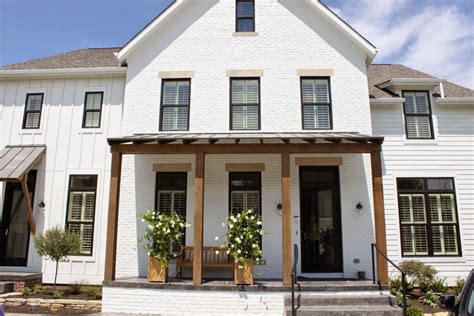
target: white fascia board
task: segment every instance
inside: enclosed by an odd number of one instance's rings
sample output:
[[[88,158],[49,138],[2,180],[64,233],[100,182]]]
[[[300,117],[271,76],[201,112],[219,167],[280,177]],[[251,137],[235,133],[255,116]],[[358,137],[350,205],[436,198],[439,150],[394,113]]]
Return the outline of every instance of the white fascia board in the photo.
[[[176,0],[160,14],[149,24],[134,37],[117,53],[117,57],[121,63],[125,61],[127,57],[131,52],[136,47],[144,40],[149,37],[152,32],[162,21],[166,19],[170,16],[180,7],[188,0]]]
[[[369,56],[368,61],[372,61],[375,57],[378,51],[376,47],[360,34],[356,31],[348,24],[341,18],[329,9],[318,0],[303,0],[309,3],[318,12],[322,13],[322,17],[323,15],[329,23],[335,26],[340,30],[359,47]]]
[[[445,98],[437,98],[436,102],[440,105],[474,105],[474,97],[449,97]]]
[[[376,86],[382,89],[389,88],[395,86],[434,86],[438,85],[447,81],[446,79],[432,78],[394,78],[390,80],[379,84]]]
[[[0,78],[8,78],[31,77],[38,77],[61,76],[70,76],[93,75],[115,75],[123,74],[125,75],[127,71],[127,67],[99,67],[95,68],[72,68],[50,69],[32,69],[10,70],[0,70]]]
[[[405,102],[405,98],[398,97],[395,97],[391,98],[371,98],[370,100],[370,104],[373,105],[400,105],[404,103]]]

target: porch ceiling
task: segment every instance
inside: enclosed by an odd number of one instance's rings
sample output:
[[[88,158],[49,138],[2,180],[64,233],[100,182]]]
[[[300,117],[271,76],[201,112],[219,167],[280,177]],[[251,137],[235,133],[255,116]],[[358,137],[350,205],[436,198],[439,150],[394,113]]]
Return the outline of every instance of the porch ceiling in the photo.
[[[242,143],[249,144],[302,144],[307,143],[311,144],[320,143],[355,143],[366,144],[371,143],[381,145],[385,139],[381,136],[366,135],[355,132],[337,132],[333,133],[317,132],[279,133],[244,133],[164,133],[142,134],[136,134],[129,136],[108,139],[109,145],[129,144],[138,145],[152,143],[161,145],[168,144],[214,144],[218,143],[223,144],[238,144]]]

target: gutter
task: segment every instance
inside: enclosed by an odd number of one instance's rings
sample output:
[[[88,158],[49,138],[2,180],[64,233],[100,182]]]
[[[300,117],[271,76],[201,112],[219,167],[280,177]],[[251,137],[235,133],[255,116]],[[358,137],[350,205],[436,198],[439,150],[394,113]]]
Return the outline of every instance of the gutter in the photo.
[[[50,69],[32,69],[10,70],[0,70],[0,78],[12,78],[29,77],[33,77],[68,76],[100,75],[125,75],[127,71],[127,67],[98,67],[96,68],[72,68]]]
[[[444,98],[439,98],[436,100],[437,104],[442,105],[474,105],[474,97],[446,97]]]
[[[402,104],[405,102],[405,98],[397,97],[393,97],[395,98],[371,98],[370,101],[370,105],[395,105]]]
[[[387,81],[376,85],[378,87],[382,89],[388,88],[394,86],[425,86],[423,85],[433,86],[441,84],[447,81],[446,79],[432,78],[394,78],[392,79]]]

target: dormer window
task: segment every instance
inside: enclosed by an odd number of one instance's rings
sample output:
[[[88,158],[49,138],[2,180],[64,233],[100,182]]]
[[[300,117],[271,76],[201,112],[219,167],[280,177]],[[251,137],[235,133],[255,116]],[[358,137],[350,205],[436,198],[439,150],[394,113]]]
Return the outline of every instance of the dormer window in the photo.
[[[255,5],[254,0],[236,0],[236,32],[255,32]]]
[[[404,109],[406,131],[407,139],[433,139],[434,137],[432,129],[432,122],[431,109],[429,97],[429,93],[426,91],[403,91],[403,97],[405,98]]]

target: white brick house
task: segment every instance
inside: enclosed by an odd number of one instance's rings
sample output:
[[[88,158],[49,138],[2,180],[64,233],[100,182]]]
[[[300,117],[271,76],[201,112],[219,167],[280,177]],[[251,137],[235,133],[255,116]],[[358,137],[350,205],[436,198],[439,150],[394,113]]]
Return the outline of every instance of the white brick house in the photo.
[[[185,245],[196,246],[196,208],[203,208],[202,245],[217,246],[214,237],[223,233],[221,224],[230,211],[252,206],[261,212],[266,233],[262,241],[265,264],[255,268],[256,278],[288,280],[293,243],[300,248],[299,274],[309,278],[355,278],[360,270],[372,277],[371,243],[376,242],[395,262],[410,257],[433,264],[450,283],[474,267],[474,169],[473,165],[474,91],[400,65],[372,65],[377,49],[319,1],[262,0],[252,1],[203,1],[177,0],[122,48],[81,50],[0,68],[0,136],[1,158],[0,209],[4,213],[0,242],[0,271],[42,271],[45,282],[51,282],[55,265],[38,257],[31,242],[27,208],[15,206],[21,197],[21,190],[6,173],[15,154],[10,146],[46,145],[46,155],[34,165],[24,166],[24,171],[37,170],[32,206],[38,232],[56,224],[80,231],[86,241],[82,254],[60,264],[59,283],[85,279],[92,283],[127,277],[146,276],[146,255],[138,241],[145,227],[136,217],[149,206],[163,207],[168,192],[192,226],[186,233]],[[202,278],[231,277],[229,271],[217,272],[205,269],[193,280],[199,284]],[[196,203],[197,182],[204,181],[203,204]],[[17,210],[23,214],[20,220],[10,216]],[[122,171],[110,178],[113,165]],[[383,174],[383,198],[381,189],[378,168]],[[108,196],[112,186],[119,196]],[[387,268],[379,261],[381,276]],[[185,270],[185,276],[191,277],[193,270]],[[17,238],[8,237],[15,230]]]

